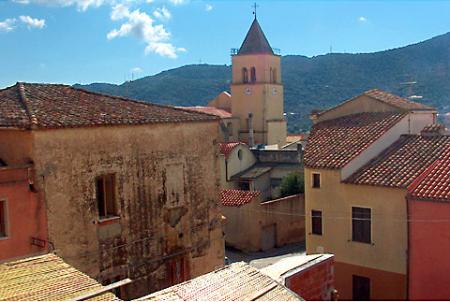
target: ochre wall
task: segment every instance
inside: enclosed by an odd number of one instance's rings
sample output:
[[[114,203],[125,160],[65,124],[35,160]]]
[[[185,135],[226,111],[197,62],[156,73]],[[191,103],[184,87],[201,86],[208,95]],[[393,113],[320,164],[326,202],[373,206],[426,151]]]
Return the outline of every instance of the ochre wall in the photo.
[[[402,274],[384,271],[366,267],[353,265],[340,262],[335,262],[334,266],[335,268],[335,286],[338,291],[339,296],[339,300],[352,300],[353,292],[352,286],[353,280],[352,276],[354,275],[366,277],[370,278],[370,300],[406,300],[406,275]]]
[[[0,237],[0,262],[7,259],[27,256],[47,251],[48,246],[45,242],[47,239],[47,229],[46,210],[44,202],[40,200],[38,194],[31,192],[29,185],[29,173],[34,173],[27,168],[0,168],[0,201],[6,201],[6,225],[7,237]],[[44,241],[42,247],[31,244],[31,237],[40,239]]]
[[[417,201],[409,201],[410,220],[409,273],[409,300],[450,300],[450,293],[449,289],[450,279],[450,261],[447,261],[450,251],[450,205],[445,202]]]
[[[5,161],[8,166],[13,166],[18,165],[29,164],[29,162],[32,157],[32,145],[33,141],[31,131],[14,130],[10,130],[0,129],[0,158]]]
[[[316,170],[305,168],[306,224],[306,245],[308,254],[323,252],[335,254],[337,262],[370,268],[402,275],[406,275],[407,230],[406,215],[406,204],[405,200],[406,190],[401,189],[372,186],[345,184],[340,182],[340,170]],[[371,208],[371,226],[372,244],[361,243],[352,241],[352,206]],[[322,216],[323,236],[311,234],[311,210],[322,210]],[[319,172],[321,176],[321,189],[312,188],[312,172]],[[337,273],[336,278],[337,284],[343,284],[340,279]]]
[[[70,264],[100,281],[130,276],[135,282],[125,288],[126,297],[130,298],[142,295],[171,285],[167,263],[177,258],[183,258],[188,268],[188,277],[193,277],[210,271],[223,264],[224,248],[220,214],[217,209],[219,184],[217,140],[218,136],[218,126],[216,122],[187,123],[49,130],[34,131],[34,159],[37,172],[38,188],[44,192],[48,209],[49,237],[58,253]],[[99,221],[95,194],[95,177],[108,173],[116,173],[116,202],[119,218],[108,222]]]

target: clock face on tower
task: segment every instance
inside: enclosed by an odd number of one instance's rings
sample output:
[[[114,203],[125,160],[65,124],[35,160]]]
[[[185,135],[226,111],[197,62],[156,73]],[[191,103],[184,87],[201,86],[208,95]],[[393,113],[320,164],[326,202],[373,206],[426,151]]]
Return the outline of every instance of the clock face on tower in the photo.
[[[277,90],[274,86],[274,88],[272,88],[272,95],[276,95],[277,94]]]
[[[252,92],[250,87],[246,87],[248,88],[245,88],[245,94],[247,95],[251,95]]]

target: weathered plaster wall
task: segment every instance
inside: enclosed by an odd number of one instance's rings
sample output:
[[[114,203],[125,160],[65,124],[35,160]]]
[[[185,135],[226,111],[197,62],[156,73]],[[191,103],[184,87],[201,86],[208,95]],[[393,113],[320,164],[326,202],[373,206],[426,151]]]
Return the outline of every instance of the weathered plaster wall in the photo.
[[[19,165],[28,164],[32,156],[32,135],[30,131],[14,130],[10,130],[0,129],[0,158],[6,162],[8,166],[12,166]]]
[[[125,289],[126,297],[135,297],[171,285],[168,263],[181,259],[186,267],[186,278],[210,271],[223,264],[224,253],[220,215],[217,209],[219,181],[217,151],[214,145],[218,137],[218,124],[208,123],[161,124],[126,127],[106,127],[34,131],[35,141],[35,159],[39,189],[44,191],[48,208],[49,236],[57,251],[68,263],[102,281],[130,276],[135,282]],[[116,175],[116,199],[119,218],[111,221],[99,221],[95,189],[95,177],[112,172]]]

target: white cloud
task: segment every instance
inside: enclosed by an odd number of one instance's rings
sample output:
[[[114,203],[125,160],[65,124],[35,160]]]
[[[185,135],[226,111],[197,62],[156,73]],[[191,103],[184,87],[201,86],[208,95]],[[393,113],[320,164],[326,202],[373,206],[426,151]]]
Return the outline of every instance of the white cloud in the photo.
[[[15,29],[16,18],[9,18],[2,21],[0,21],[0,32],[9,32]]]
[[[30,29],[33,28],[37,28],[42,29],[45,25],[45,19],[41,19],[33,18],[29,16],[21,16],[19,17],[21,21],[21,22],[25,23]]]
[[[161,7],[163,8],[158,8],[153,12],[153,16],[162,21],[166,21],[170,19],[171,18],[171,14],[169,10],[165,7]]]
[[[170,0],[168,1],[175,5],[181,5],[186,3],[188,1],[186,0]]]
[[[125,20],[120,28],[111,30],[106,36],[109,40],[121,37],[133,36],[143,41],[147,44],[145,48],[145,53],[147,54],[151,52],[170,58],[176,58],[178,52],[187,51],[183,48],[177,48],[169,42],[170,34],[162,24],[154,25],[154,19],[144,12],[142,12],[138,9],[131,11],[129,9],[125,4],[118,4],[113,7],[111,14],[111,19],[114,21]]]
[[[213,7],[211,4],[206,4],[205,6],[205,10],[209,12],[210,11],[214,8]]]
[[[366,22],[367,20],[367,18],[363,16],[359,16],[361,17],[358,17],[358,21],[361,22]]]
[[[112,0],[14,0],[12,1],[17,3],[24,4],[31,4],[29,3],[45,5],[60,6],[76,6],[79,10],[84,11],[91,7],[98,7],[106,3],[113,3],[116,1]]]
[[[133,67],[135,68],[131,68],[130,71],[132,73],[142,73],[143,71],[143,69],[139,67]]]

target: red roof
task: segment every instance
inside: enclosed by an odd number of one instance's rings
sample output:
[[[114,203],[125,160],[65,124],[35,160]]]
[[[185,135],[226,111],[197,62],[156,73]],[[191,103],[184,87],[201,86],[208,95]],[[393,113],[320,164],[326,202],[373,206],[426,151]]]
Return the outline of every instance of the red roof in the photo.
[[[260,195],[260,191],[248,191],[229,189],[223,189],[225,190],[221,190],[221,202],[223,206],[241,206],[245,204],[249,203],[256,197]]]
[[[227,160],[233,149],[240,145],[245,145],[245,143],[239,142],[228,142],[224,143],[219,143],[219,152],[224,155]]]
[[[349,183],[393,187],[406,188],[426,170],[431,165],[442,156],[442,154],[450,148],[450,136],[444,135],[427,136],[415,135],[403,135],[393,144],[373,160],[349,177],[345,182]]]
[[[314,125],[312,130],[309,136],[304,155],[305,166],[312,168],[338,169],[343,167],[362,152],[404,117],[404,113],[392,112],[377,112],[371,113],[368,112],[350,115],[320,122]]]
[[[12,127],[24,129],[38,128],[55,128],[78,127],[113,125],[130,125],[175,122],[206,121],[211,121],[217,118],[207,114],[193,112],[172,107],[131,100],[119,97],[104,95],[75,88],[66,85],[18,83],[11,87],[0,90],[0,127]]]
[[[199,112],[208,114],[220,117],[221,118],[231,118],[232,116],[233,115],[229,112],[225,110],[214,107],[204,106],[194,106],[190,107],[176,107],[179,108],[196,112]]]
[[[409,100],[393,94],[377,89],[374,89],[364,92],[364,95],[368,96],[388,104],[403,110],[436,110],[435,108],[421,104],[422,103],[414,102]]]
[[[421,200],[446,201],[450,202],[450,148],[433,164],[415,181],[408,187],[409,193],[409,198]]]

